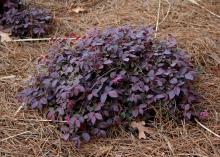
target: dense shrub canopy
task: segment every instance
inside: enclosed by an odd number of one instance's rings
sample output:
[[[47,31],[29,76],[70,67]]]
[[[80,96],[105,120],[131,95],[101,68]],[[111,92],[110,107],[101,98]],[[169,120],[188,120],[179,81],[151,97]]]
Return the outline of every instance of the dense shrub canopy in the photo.
[[[113,125],[120,125],[122,121],[128,121],[134,118],[145,119],[150,113],[149,108],[160,106],[167,109],[168,112],[178,118],[182,118],[191,119],[194,114],[192,109],[192,105],[196,100],[196,96],[189,87],[191,81],[194,80],[196,74],[189,60],[187,53],[177,48],[175,39],[171,37],[167,40],[159,41],[153,38],[154,32],[152,28],[147,28],[143,27],[135,29],[128,26],[124,26],[119,28],[109,29],[102,31],[96,29],[88,33],[74,44],[70,45],[69,41],[62,42],[59,46],[50,49],[48,55],[41,60],[37,66],[38,72],[29,82],[29,86],[20,93],[20,99],[33,108],[44,109],[49,109],[47,115],[48,119],[55,120],[59,119],[66,120],[66,123],[60,128],[64,135],[63,138],[73,140],[79,145],[80,139],[89,140],[91,136],[105,136],[107,128]]]
[[[8,11],[13,8],[19,9],[21,6],[21,0],[1,0],[0,3],[0,19],[1,17],[1,16],[3,13]]]
[[[2,12],[0,12],[0,24],[6,28],[10,28],[11,30],[12,35],[15,36],[22,38],[27,37],[42,37],[47,35],[50,34],[54,27],[53,24],[53,19],[51,15],[48,10],[44,9],[34,8],[28,8],[23,5],[21,5],[21,1],[19,0],[6,0],[5,2],[4,0],[0,6],[1,9],[2,7]]]

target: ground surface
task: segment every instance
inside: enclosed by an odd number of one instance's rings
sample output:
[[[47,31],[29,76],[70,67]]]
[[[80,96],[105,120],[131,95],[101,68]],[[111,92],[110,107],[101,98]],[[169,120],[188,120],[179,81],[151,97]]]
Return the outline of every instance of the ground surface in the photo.
[[[39,43],[14,43],[0,44],[0,156],[65,156],[84,157],[82,156],[130,157],[159,156],[196,156],[220,157],[220,139],[196,124],[183,123],[178,125],[171,121],[167,121],[161,120],[160,113],[156,116],[154,125],[156,130],[155,134],[150,136],[145,140],[139,140],[130,134],[120,129],[117,131],[112,130],[113,134],[112,137],[101,139],[94,139],[90,142],[82,145],[81,150],[76,150],[71,142],[64,142],[59,139],[59,131],[57,131],[57,126],[47,122],[40,121],[40,119],[46,119],[40,113],[34,110],[21,110],[15,117],[14,114],[20,105],[15,98],[17,91],[24,86],[23,80],[32,74],[35,59],[45,53],[50,45],[44,42]],[[185,0],[176,0],[171,3],[172,0],[161,0],[160,20],[158,29],[160,38],[164,38],[170,33],[176,36],[180,47],[188,51],[192,56],[195,66],[201,74],[199,81],[195,83],[195,87],[199,93],[204,99],[200,105],[206,106],[210,113],[209,120],[202,123],[216,133],[220,135],[220,29],[220,18],[211,14],[204,9]],[[60,36],[66,33],[74,32],[78,34],[83,34],[86,30],[95,26],[102,28],[106,26],[117,26],[125,24],[129,24],[133,26],[142,25],[156,25],[158,10],[158,1],[154,0],[67,0],[40,0],[29,3],[32,5],[51,9],[59,25],[55,35]],[[217,0],[206,0],[206,3],[201,3],[201,5],[219,15],[220,13],[220,2]],[[86,13],[77,14],[71,11],[71,7],[80,6],[86,9]],[[15,78],[10,76],[15,74]]]

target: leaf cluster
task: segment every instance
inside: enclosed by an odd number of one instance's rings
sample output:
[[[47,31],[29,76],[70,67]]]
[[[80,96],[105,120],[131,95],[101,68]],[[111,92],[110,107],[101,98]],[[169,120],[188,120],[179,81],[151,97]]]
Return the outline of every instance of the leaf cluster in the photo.
[[[0,24],[5,28],[10,28],[11,30],[12,35],[18,37],[22,38],[27,37],[42,37],[47,35],[50,34],[54,27],[52,15],[50,14],[48,10],[44,9],[34,8],[29,8],[25,6],[22,5],[20,0],[7,0],[1,3],[5,3],[1,5],[0,4],[0,8],[3,8],[0,17]]]
[[[149,116],[152,107],[158,108],[158,105],[168,110],[166,111],[178,118],[192,119],[194,112],[192,108],[193,103],[197,101],[197,97],[194,92],[190,87],[191,82],[195,79],[196,75],[187,53],[182,50],[177,48],[175,39],[171,38],[163,41],[159,41],[153,38],[154,32],[152,28],[141,27],[136,29],[128,26],[124,26],[117,28],[111,28],[101,31],[96,29],[89,32],[73,45],[69,45],[68,41],[50,49],[48,53],[39,63],[37,67],[38,71],[29,82],[29,87],[25,88],[19,95],[20,100],[34,108],[48,110],[47,118],[55,121],[59,119],[65,120],[67,123],[61,126],[61,130],[63,134],[63,139],[75,141],[78,147],[81,139],[89,141],[91,136],[106,136],[109,127],[119,125],[124,121],[129,121],[134,118],[138,118],[144,120]]]

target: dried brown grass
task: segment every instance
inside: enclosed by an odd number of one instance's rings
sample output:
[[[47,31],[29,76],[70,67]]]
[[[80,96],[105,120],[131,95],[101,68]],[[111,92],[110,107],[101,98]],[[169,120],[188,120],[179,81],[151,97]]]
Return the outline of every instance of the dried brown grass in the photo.
[[[40,120],[45,119],[44,115],[34,110],[21,110],[14,118],[14,114],[21,104],[16,100],[15,96],[18,90],[24,86],[23,79],[27,78],[33,71],[34,62],[36,58],[43,54],[47,51],[49,44],[40,42],[34,43],[9,43],[0,45],[0,147],[0,156],[68,156],[81,157],[85,156],[104,157],[125,157],[162,156],[187,156],[216,157],[220,156],[220,139],[205,130],[197,125],[183,122],[180,126],[173,122],[164,120],[158,115],[153,124],[157,131],[156,131],[153,139],[150,135],[146,140],[139,140],[129,133],[120,128],[118,129],[112,129],[113,136],[103,139],[94,139],[90,142],[82,145],[80,150],[75,149],[72,143],[61,141],[59,137],[61,133],[57,130],[57,126]],[[196,88],[204,100],[200,105],[206,106],[210,112],[210,119],[203,124],[219,135],[220,133],[220,68],[220,20],[203,9],[186,1],[172,1],[161,0],[160,13],[160,17],[159,21],[165,20],[158,25],[159,34],[159,38],[165,38],[169,32],[177,38],[180,47],[188,51],[192,56],[195,66],[201,71],[200,80],[194,84]],[[96,27],[117,26],[125,24],[129,24],[135,26],[142,24],[147,25],[156,25],[158,10],[158,1],[148,0],[96,0],[86,1],[68,0],[64,1],[54,0],[38,0],[30,3],[37,6],[46,7],[52,10],[59,26],[55,34],[62,35],[71,32],[82,34],[88,29],[92,27]],[[220,12],[220,2],[215,2],[207,1],[201,4],[218,15]],[[77,14],[71,12],[71,3],[73,8],[75,6],[81,6],[87,9],[87,13]],[[7,77],[15,74],[15,77]],[[171,6],[169,11],[169,5],[169,1]],[[165,17],[168,12],[168,16]]]

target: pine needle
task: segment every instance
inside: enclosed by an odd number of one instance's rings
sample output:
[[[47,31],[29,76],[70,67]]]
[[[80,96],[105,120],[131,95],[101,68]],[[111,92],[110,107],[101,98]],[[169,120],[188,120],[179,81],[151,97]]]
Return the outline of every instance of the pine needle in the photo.
[[[220,138],[220,135],[217,134],[211,130],[201,123],[196,119],[195,120],[197,123],[198,124],[203,128],[212,134],[219,138]]]
[[[208,12],[214,16],[217,16],[215,17],[220,18],[220,15],[218,15],[208,9],[198,3],[202,0],[187,0],[190,2],[200,7]]]

